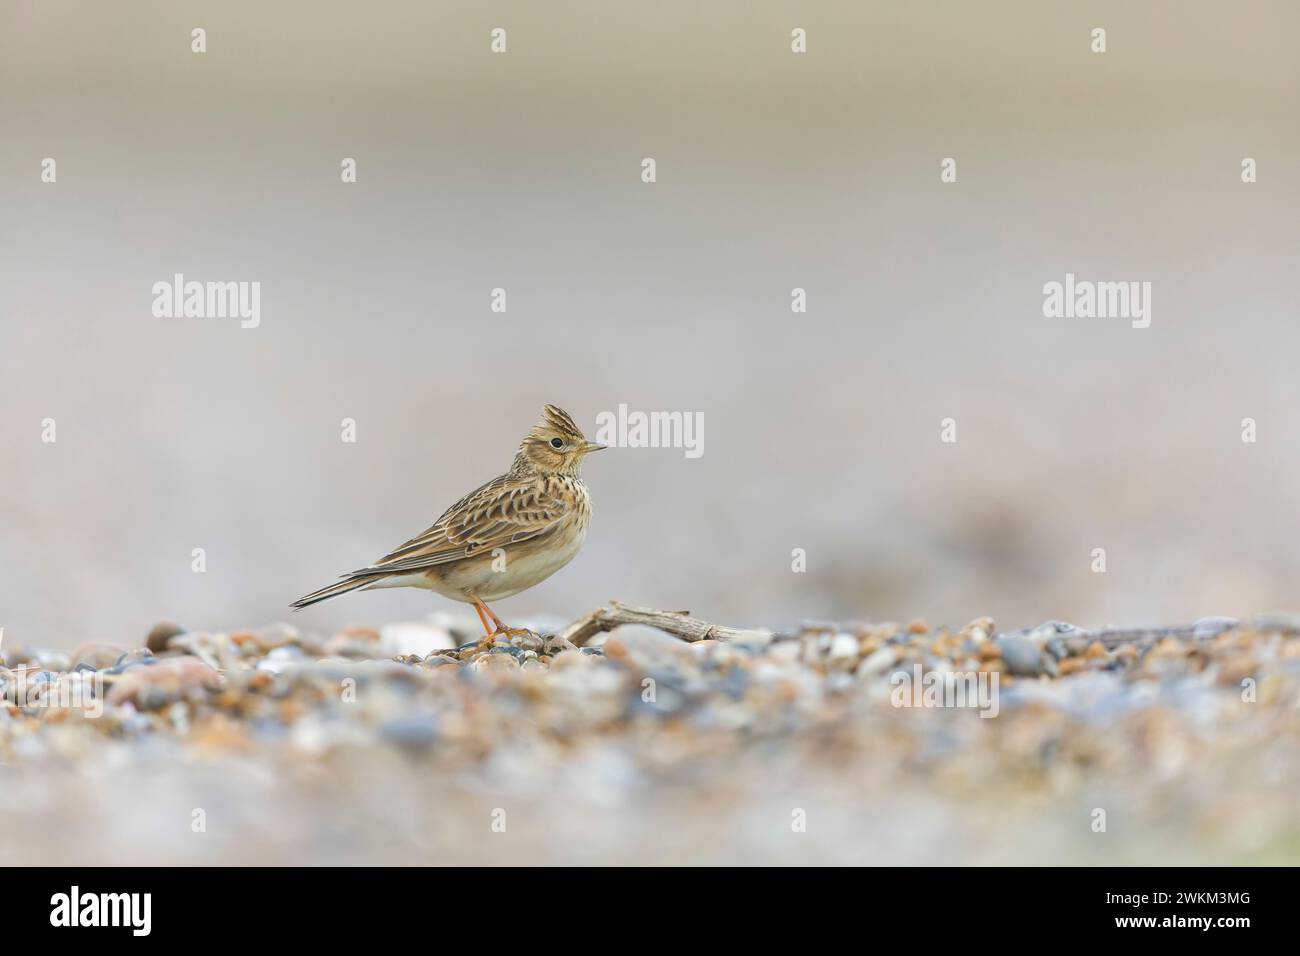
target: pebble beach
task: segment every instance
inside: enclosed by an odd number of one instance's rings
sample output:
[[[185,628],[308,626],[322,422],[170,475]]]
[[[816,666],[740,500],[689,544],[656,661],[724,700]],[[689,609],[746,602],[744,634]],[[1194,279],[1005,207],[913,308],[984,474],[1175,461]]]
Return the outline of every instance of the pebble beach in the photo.
[[[282,624],[223,634],[162,624],[134,639],[49,652],[7,636],[0,675],[0,811],[7,825],[0,858],[5,865],[280,864],[542,865],[663,864],[1300,864],[1300,615],[1206,619],[1177,629],[1091,631],[1060,622],[1003,631],[988,617],[949,627],[925,623],[806,623],[787,629],[682,628],[692,640],[640,623],[581,628],[563,621],[525,621],[535,632],[484,643],[476,619],[446,613],[420,621],[316,635]]]

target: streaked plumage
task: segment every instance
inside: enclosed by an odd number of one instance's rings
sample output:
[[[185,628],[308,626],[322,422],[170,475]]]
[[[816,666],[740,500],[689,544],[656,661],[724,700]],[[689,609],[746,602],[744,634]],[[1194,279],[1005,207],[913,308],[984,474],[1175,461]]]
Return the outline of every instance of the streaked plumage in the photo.
[[[590,497],[579,473],[584,456],[604,446],[587,441],[570,416],[556,406],[546,405],[543,417],[521,444],[510,470],[457,501],[429,528],[370,565],[343,576],[343,580],[302,597],[291,606],[301,608],[353,590],[405,586],[426,588],[476,607],[489,635],[488,618],[501,630],[509,630],[483,602],[514,595],[544,580],[572,559],[583,543],[591,516]]]

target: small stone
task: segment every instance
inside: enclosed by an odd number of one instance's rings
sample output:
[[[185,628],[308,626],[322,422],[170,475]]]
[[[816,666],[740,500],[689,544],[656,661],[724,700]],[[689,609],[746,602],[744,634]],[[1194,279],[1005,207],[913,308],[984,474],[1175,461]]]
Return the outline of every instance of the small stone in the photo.
[[[918,618],[913,620],[907,624],[906,629],[910,634],[921,634],[928,633],[929,629],[928,623],[923,619]]]
[[[941,657],[949,657],[959,648],[959,639],[946,632],[943,632],[933,638],[930,643],[929,650],[931,654]]]
[[[893,646],[886,645],[881,647],[861,661],[857,668],[856,673],[858,677],[866,677],[876,675],[892,668],[897,661],[897,652]]]
[[[545,642],[542,637],[534,633],[528,633],[513,637],[510,642],[516,647],[525,651],[540,652],[544,646]]]
[[[576,645],[564,638],[557,635],[546,639],[544,645],[542,653],[553,657],[557,656],[563,652],[577,649]]]
[[[1037,643],[1026,637],[1018,635],[1005,635],[1000,639],[1002,660],[1010,674],[1024,676],[1037,676],[1045,672],[1044,654]]]
[[[748,629],[737,631],[729,635],[728,643],[737,647],[751,648],[757,650],[769,646],[775,638],[773,631],[762,629]]]
[[[456,657],[452,655],[456,652],[445,652],[443,653],[429,655],[420,662],[426,667],[431,669],[448,665],[459,668],[461,663]]]
[[[289,643],[301,643],[304,639],[298,628],[283,622],[261,628],[255,635],[258,640],[264,647],[273,648]]]
[[[884,645],[884,640],[878,635],[873,633],[869,633],[860,637],[859,644],[859,652],[860,656],[868,656],[878,650]]]
[[[1190,649],[1181,641],[1171,636],[1161,640],[1152,647],[1149,654],[1155,657],[1185,657]]]
[[[123,647],[102,643],[88,642],[80,645],[71,652],[70,658],[71,668],[83,670],[87,669],[102,670],[112,667],[125,651]]]
[[[221,684],[220,674],[197,658],[187,656],[162,659],[151,666],[137,666],[126,671],[115,679],[108,693],[108,704],[117,705],[130,701],[141,709],[157,709],[176,700],[206,696],[206,692],[219,689]]]
[[[137,667],[156,664],[158,660],[150,650],[143,648],[138,648],[122,654],[114,664],[107,672],[111,674],[120,674]]]
[[[146,646],[153,654],[159,654],[166,650],[168,643],[172,637],[185,633],[185,629],[174,623],[165,621],[157,623],[149,632],[146,639]]]
[[[439,735],[437,720],[435,714],[414,714],[387,721],[379,727],[380,737],[386,741],[407,750],[418,751],[431,747],[438,741]]]
[[[247,631],[237,631],[229,635],[230,641],[235,647],[241,656],[250,657],[257,657],[266,653],[267,648],[263,645],[261,640],[255,633]],[[334,656],[328,649],[325,653]],[[328,648],[329,642],[325,645]]]
[[[768,652],[770,659],[787,664],[792,664],[798,661],[801,649],[801,644],[797,640],[775,641]]]
[[[502,653],[491,653],[479,656],[472,666],[476,669],[517,669],[521,663],[509,652]]]
[[[568,668],[579,667],[590,664],[591,660],[575,647],[571,650],[566,650],[556,654],[551,662],[551,668],[555,670],[562,670]]]
[[[35,653],[34,658],[43,668],[59,672],[71,670],[71,662],[69,657],[66,653],[55,651],[42,650]]]
[[[1255,676],[1259,666],[1257,661],[1251,654],[1237,653],[1219,662],[1217,670],[1217,682],[1221,685],[1240,686],[1244,680]]]
[[[839,662],[856,661],[859,653],[859,642],[854,635],[842,632],[836,634],[832,640],[827,656],[833,661]]]
[[[326,642],[323,649],[324,656],[332,658],[342,658],[356,661],[371,660],[379,656],[377,645],[363,644],[351,641],[342,635],[335,635]]]
[[[604,645],[606,657],[615,660],[631,659],[643,665],[654,664],[663,664],[672,660],[693,659],[691,645],[687,642],[656,628],[637,625],[624,625],[611,632]]]
[[[1082,656],[1086,651],[1090,641],[1086,637],[1079,635],[1072,635],[1064,639],[1064,644],[1067,650],[1069,656]]]
[[[1110,653],[1101,641],[1094,641],[1085,649],[1084,656],[1089,659],[1109,659]]]
[[[979,644],[985,642],[995,634],[995,623],[993,618],[985,616],[974,619],[966,624],[960,631],[959,636],[964,639]]]
[[[1197,639],[1209,639],[1236,628],[1242,623],[1234,618],[1223,616],[1209,616],[1198,619],[1193,626],[1193,636]]]
[[[1270,613],[1272,614],[1257,615],[1252,622],[1256,630],[1264,632],[1276,632],[1284,634],[1300,634],[1300,614],[1292,613]]]

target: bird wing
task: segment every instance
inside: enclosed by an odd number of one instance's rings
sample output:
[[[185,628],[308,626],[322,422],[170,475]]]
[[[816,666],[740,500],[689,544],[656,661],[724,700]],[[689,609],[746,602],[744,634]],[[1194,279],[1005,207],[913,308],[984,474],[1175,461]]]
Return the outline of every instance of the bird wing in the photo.
[[[432,527],[403,544],[368,567],[350,573],[347,577],[410,572],[443,564],[476,554],[539,537],[553,530],[570,508],[564,497],[547,490],[534,479],[518,478],[506,475],[489,482],[452,505]]]

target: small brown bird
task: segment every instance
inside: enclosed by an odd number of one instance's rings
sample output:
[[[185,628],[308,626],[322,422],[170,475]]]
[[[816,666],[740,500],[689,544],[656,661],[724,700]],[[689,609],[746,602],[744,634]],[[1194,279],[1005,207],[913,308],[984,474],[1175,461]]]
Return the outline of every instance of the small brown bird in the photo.
[[[539,583],[570,562],[584,542],[591,515],[590,497],[579,472],[586,455],[607,446],[588,441],[568,414],[554,405],[546,405],[540,422],[522,442],[509,471],[478,488],[451,506],[432,527],[367,567],[345,574],[343,580],[302,597],[291,605],[296,610],[353,590],[396,587],[421,587],[475,606],[488,638],[524,632],[507,626],[484,602],[514,595]]]

